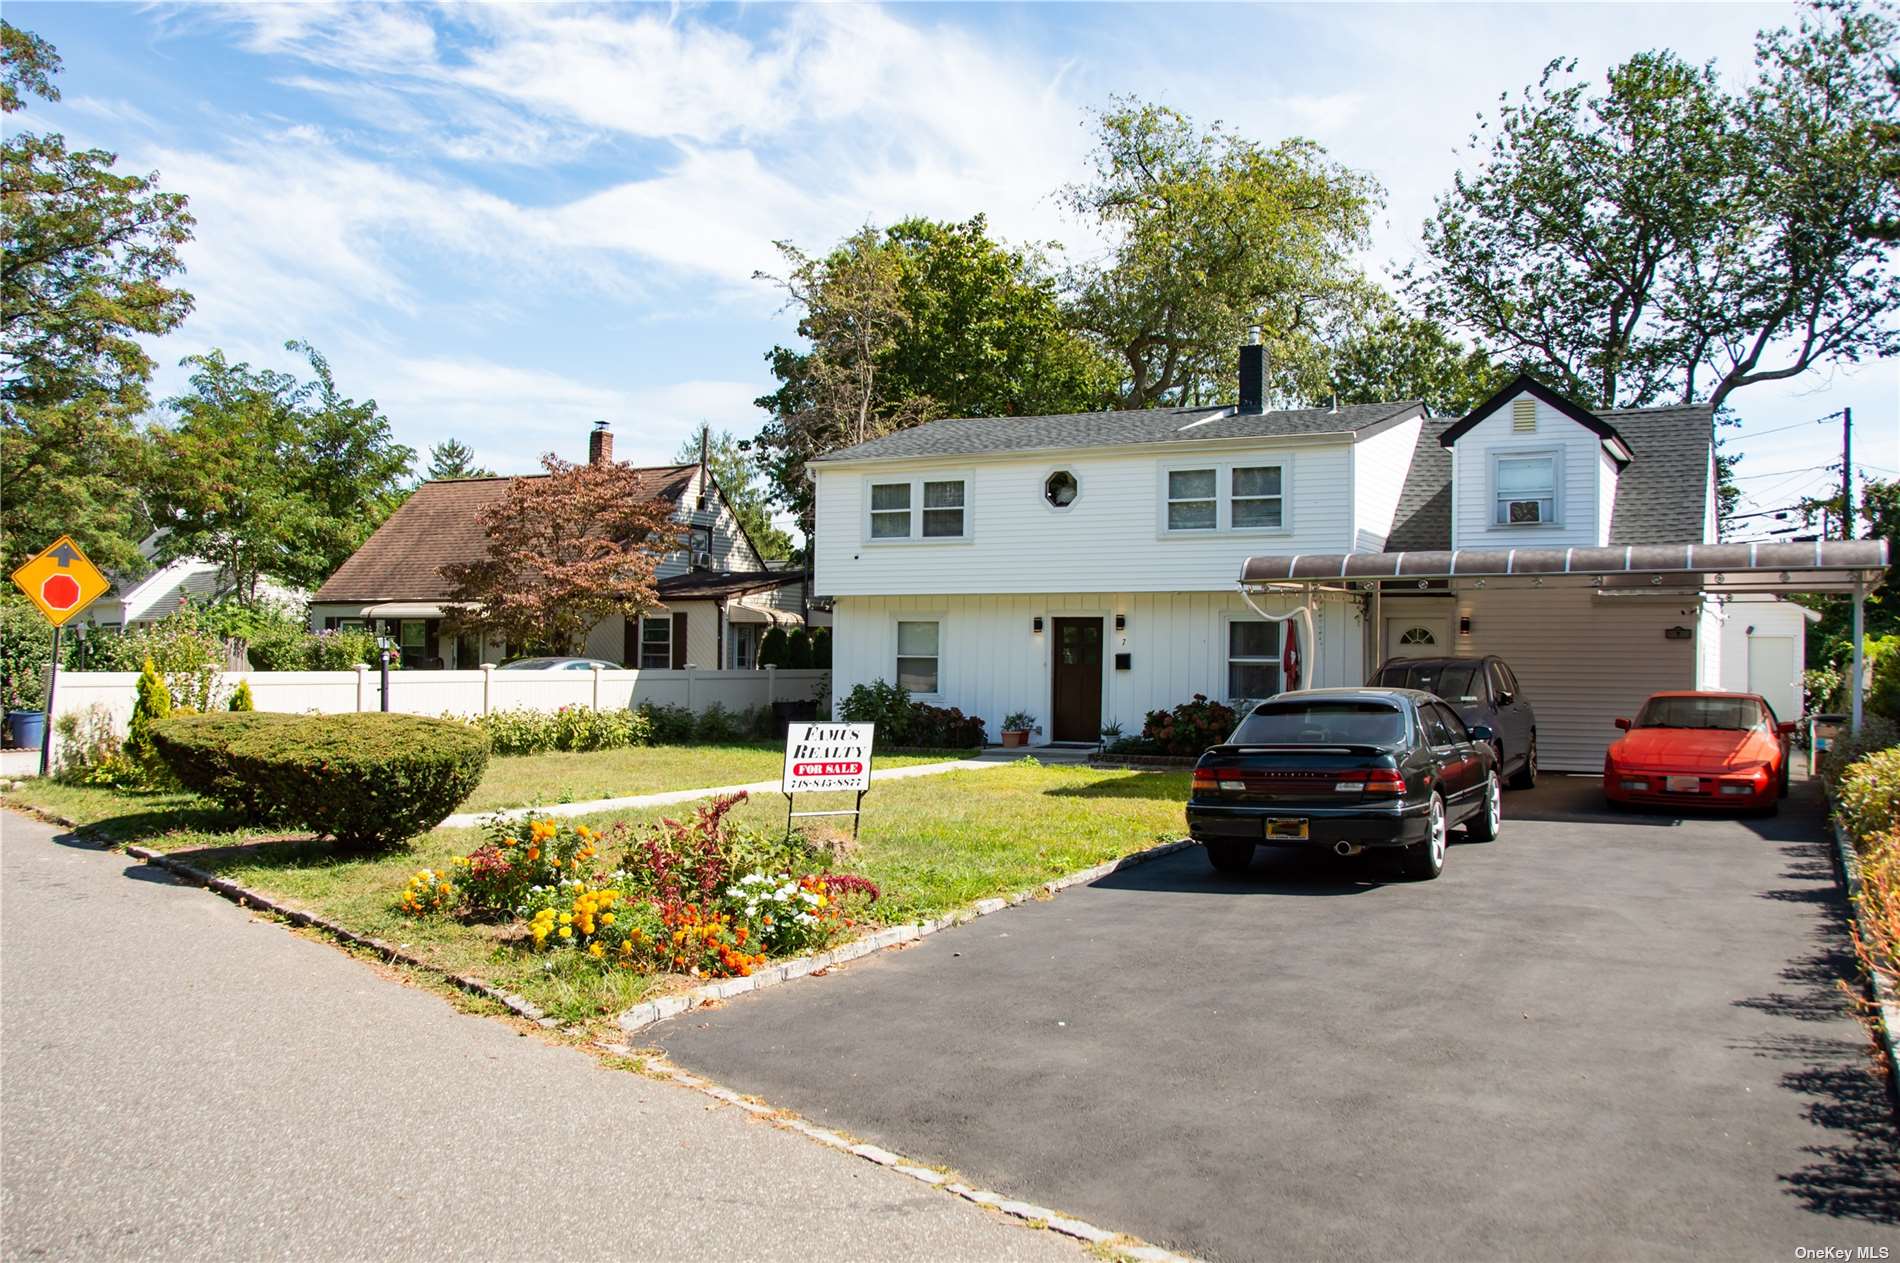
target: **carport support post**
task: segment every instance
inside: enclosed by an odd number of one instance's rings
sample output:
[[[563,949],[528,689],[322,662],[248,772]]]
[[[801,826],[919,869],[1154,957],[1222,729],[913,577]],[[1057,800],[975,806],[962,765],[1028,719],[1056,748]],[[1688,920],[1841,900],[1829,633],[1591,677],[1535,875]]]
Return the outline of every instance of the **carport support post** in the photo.
[[[1863,583],[1857,579],[1852,594],[1852,634],[1850,702],[1850,731],[1857,735],[1861,731],[1863,716],[1863,684],[1864,588]]]

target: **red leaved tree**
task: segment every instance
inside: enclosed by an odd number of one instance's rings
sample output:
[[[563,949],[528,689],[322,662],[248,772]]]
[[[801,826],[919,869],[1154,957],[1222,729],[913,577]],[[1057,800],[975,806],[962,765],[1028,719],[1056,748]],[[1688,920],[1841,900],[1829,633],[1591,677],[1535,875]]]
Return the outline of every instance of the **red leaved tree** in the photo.
[[[681,548],[683,527],[673,519],[674,504],[658,497],[637,468],[617,463],[571,464],[550,454],[543,457],[546,476],[514,479],[503,498],[479,515],[489,545],[486,557],[442,566],[442,574],[456,586],[452,598],[465,607],[449,619],[452,628],[498,633],[512,646],[531,646],[561,653],[576,651],[599,620],[616,613],[632,618],[658,604],[654,570],[666,554]]]

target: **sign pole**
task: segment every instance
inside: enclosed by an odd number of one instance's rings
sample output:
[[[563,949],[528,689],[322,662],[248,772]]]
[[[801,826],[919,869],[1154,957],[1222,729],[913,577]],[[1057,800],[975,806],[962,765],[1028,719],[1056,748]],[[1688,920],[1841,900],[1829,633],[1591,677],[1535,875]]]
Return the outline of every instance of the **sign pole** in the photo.
[[[54,729],[54,697],[56,681],[59,670],[62,626],[55,624],[53,628],[51,655],[48,669],[45,705],[45,720],[41,740],[39,775],[43,780],[50,775],[50,753]]]

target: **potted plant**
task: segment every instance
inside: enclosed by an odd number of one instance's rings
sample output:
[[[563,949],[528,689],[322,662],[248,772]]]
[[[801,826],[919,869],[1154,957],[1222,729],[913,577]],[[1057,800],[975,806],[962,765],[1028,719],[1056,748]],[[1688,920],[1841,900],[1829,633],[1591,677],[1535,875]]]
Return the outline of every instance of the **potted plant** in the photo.
[[[1002,722],[1002,744],[1006,747],[1019,747],[1025,745],[1031,732],[1037,730],[1034,716],[1022,711],[1016,711],[1007,715]]]

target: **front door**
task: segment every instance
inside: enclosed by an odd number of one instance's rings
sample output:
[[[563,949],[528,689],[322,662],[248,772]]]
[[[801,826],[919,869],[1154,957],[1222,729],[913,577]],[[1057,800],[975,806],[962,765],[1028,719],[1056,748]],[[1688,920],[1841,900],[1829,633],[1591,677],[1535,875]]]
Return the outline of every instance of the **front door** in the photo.
[[[1050,732],[1051,740],[1095,743],[1099,738],[1101,726],[1103,627],[1100,618],[1054,618],[1053,625],[1056,651],[1053,668],[1053,714]]]
[[[1442,616],[1405,615],[1388,615],[1385,619],[1386,660],[1404,658],[1449,656],[1456,651],[1449,646],[1449,619]]]

